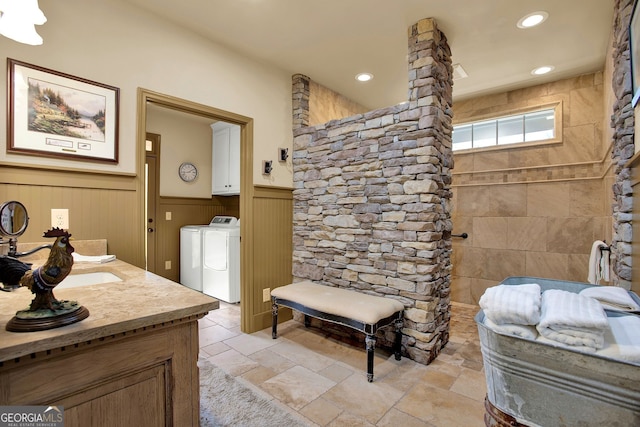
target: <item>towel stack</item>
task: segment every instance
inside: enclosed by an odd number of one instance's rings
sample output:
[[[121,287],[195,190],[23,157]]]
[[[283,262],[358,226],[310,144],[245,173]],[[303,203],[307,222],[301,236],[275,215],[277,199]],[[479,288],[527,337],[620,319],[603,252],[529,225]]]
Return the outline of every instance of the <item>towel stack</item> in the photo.
[[[485,323],[495,331],[530,339],[535,339],[537,335],[534,325],[538,324],[540,317],[541,291],[539,284],[523,284],[521,285],[499,285],[487,289],[480,299],[479,304],[486,316]]]
[[[601,304],[593,298],[562,290],[553,289],[545,291],[542,296],[540,321],[536,328],[542,337],[567,346],[586,351],[596,351],[604,346],[604,336],[609,327],[608,319]]]
[[[500,285],[488,288],[480,299],[479,303],[485,314],[484,323],[491,329],[498,333],[511,335],[573,350],[590,353],[613,359],[640,364],[640,316],[618,314],[608,318],[603,308],[614,308],[618,311],[640,311],[640,307],[625,289],[609,286],[588,287],[578,293],[555,289],[546,290],[542,295],[539,284],[526,284],[524,285]]]

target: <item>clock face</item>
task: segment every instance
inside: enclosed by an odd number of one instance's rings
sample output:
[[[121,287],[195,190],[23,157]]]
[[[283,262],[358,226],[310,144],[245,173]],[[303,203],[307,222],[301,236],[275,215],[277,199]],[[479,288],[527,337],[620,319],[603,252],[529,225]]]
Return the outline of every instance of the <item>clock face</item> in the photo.
[[[194,181],[197,177],[198,173],[196,166],[192,163],[188,162],[185,162],[180,165],[179,170],[179,175],[182,180],[186,182],[190,182]]]

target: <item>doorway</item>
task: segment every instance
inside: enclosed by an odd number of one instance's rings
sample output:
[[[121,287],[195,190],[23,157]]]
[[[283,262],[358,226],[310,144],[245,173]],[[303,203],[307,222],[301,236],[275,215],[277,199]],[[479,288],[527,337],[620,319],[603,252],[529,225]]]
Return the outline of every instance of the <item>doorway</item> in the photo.
[[[147,220],[147,230],[145,244],[145,266],[146,270],[157,274],[158,270],[156,264],[156,212],[159,176],[158,164],[158,160],[160,149],[160,135],[147,132],[145,142],[145,183],[145,217]]]
[[[243,219],[240,223],[241,247],[240,251],[241,277],[241,300],[240,305],[242,319],[248,314],[244,308],[246,299],[252,279],[252,274],[248,267],[253,261],[253,255],[250,249],[251,236],[249,236],[251,213],[250,206],[253,195],[252,157],[253,147],[253,119],[205,105],[138,88],[138,146],[139,170],[147,170],[147,137],[146,126],[149,106],[166,108],[216,122],[221,121],[240,126],[240,177],[239,216]],[[153,214],[155,227],[150,227],[148,212],[144,209],[144,227],[147,255],[160,245],[154,245],[150,248],[151,242],[163,239],[160,225],[155,218],[156,214],[164,217],[165,213],[159,212]],[[141,203],[143,207],[147,205],[146,188],[153,178],[147,177],[141,185]],[[159,263],[162,267],[163,261],[158,259],[156,263],[147,263],[147,269],[151,272]],[[159,169],[159,159],[156,159],[156,169]],[[159,257],[156,250],[155,258]],[[155,230],[149,233],[150,228]]]

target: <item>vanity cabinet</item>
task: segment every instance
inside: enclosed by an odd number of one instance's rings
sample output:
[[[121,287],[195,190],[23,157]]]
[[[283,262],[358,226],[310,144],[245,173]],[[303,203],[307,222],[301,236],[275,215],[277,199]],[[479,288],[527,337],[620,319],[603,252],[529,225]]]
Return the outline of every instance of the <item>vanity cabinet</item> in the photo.
[[[151,427],[174,426],[198,426],[200,417],[199,396],[199,335],[198,322],[208,311],[219,308],[217,300],[118,260],[100,266],[90,263],[74,263],[72,274],[106,271],[118,276],[122,281],[60,289],[55,292],[59,299],[77,300],[90,311],[89,317],[72,325],[36,332],[9,332],[4,328],[15,312],[15,307],[26,307],[32,298],[31,292],[24,287],[0,297],[0,405],[54,405],[64,407],[65,427],[106,426],[130,426]]]
[[[238,195],[240,192],[240,126],[228,123],[218,122],[212,125],[213,132],[212,151],[212,195]]]

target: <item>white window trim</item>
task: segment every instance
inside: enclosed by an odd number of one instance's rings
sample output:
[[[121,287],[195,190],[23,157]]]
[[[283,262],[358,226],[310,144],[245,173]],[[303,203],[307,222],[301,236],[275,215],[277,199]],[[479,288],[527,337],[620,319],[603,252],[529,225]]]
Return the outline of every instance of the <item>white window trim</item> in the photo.
[[[489,120],[496,120],[520,114],[530,113],[547,109],[554,109],[554,116],[555,134],[554,138],[537,141],[523,142],[499,145],[494,145],[486,147],[479,147],[456,150],[452,151],[456,154],[461,153],[475,153],[485,151],[525,148],[528,147],[562,143],[563,139],[562,137],[563,133],[562,110],[563,112],[562,100],[545,104],[538,104],[531,106],[495,111],[485,114],[466,117],[459,121],[454,117],[452,125],[456,126],[472,124]]]

